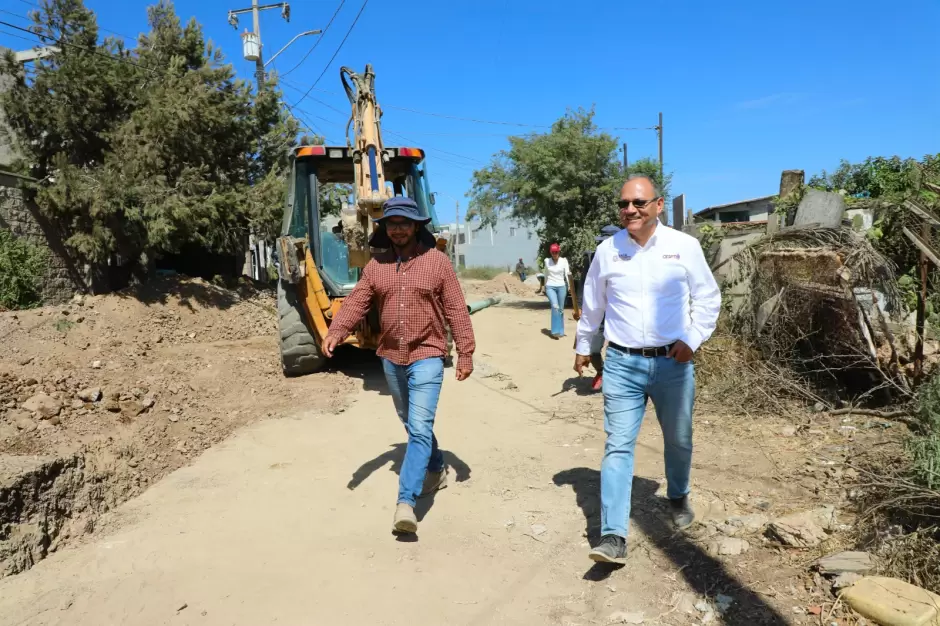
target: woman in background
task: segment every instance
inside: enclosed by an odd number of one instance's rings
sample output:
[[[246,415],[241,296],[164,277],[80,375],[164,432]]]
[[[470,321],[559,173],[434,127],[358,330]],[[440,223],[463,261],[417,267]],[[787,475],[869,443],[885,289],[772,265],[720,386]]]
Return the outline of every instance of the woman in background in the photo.
[[[567,295],[567,288],[569,277],[571,273],[567,259],[560,256],[560,245],[554,242],[550,247],[550,257],[545,260],[545,290],[551,305],[551,335],[554,340],[565,336],[563,312]]]

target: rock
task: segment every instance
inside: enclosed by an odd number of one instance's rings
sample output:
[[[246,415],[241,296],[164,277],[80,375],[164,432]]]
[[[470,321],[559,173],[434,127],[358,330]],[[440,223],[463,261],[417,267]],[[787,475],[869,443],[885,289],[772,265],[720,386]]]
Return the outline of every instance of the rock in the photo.
[[[819,413],[824,411],[825,409],[825,405],[821,402],[816,402],[813,407],[814,412]]]
[[[38,426],[27,414],[22,414],[13,421],[17,429],[27,433],[31,433],[37,430]]]
[[[85,406],[83,401],[79,399],[74,399],[70,405],[73,410],[75,410],[81,409]]]
[[[85,402],[98,402],[102,397],[102,391],[100,387],[92,387],[81,390],[77,395],[78,398]]]
[[[729,610],[732,605],[734,601],[732,597],[722,594],[717,594],[715,598],[715,602],[716,608],[719,614],[725,614]]]
[[[119,407],[122,414],[128,417],[133,418],[138,416],[146,410],[140,402],[131,400],[131,401],[120,402]]]
[[[824,557],[817,562],[818,570],[825,574],[835,574],[850,573],[863,574],[869,572],[873,567],[872,559],[869,553],[865,552],[846,551]]]
[[[29,386],[33,386],[38,384],[38,380],[36,378],[30,377],[31,378],[27,378],[24,382],[24,385]]]
[[[833,527],[834,508],[830,506],[815,510],[785,516],[771,522],[768,528],[769,534],[785,545],[793,547],[807,548],[819,545],[827,536],[825,530]]]
[[[694,592],[684,592],[680,594],[677,604],[677,611],[689,615],[696,613],[696,604],[700,598]]]
[[[155,344],[157,344],[162,343],[163,339],[162,335],[158,333],[155,333],[151,338],[151,342]]]
[[[732,537],[743,535],[755,534],[763,530],[765,526],[769,523],[769,519],[765,515],[759,514],[749,514],[749,515],[730,517],[716,529],[727,536]]]
[[[895,578],[881,577],[864,577],[852,586],[843,591],[841,597],[846,604],[866,618],[884,626],[934,626],[940,619],[940,596]]]
[[[100,360],[96,360],[91,363],[91,368],[94,369],[101,369],[102,365],[102,363]]]
[[[750,544],[745,540],[739,538],[729,537],[723,537],[715,541],[710,542],[707,546],[707,552],[712,555],[719,556],[737,556],[749,550]]]
[[[851,586],[863,578],[861,575],[853,572],[848,572],[838,575],[833,581],[832,589],[837,591]]]
[[[168,418],[170,422],[171,422],[175,423],[179,421],[179,417],[177,415],[171,414]]]
[[[34,359],[34,357],[27,357],[22,359],[18,362],[20,366],[24,366],[24,367],[30,364]]]
[[[644,623],[644,614],[641,612],[624,612],[615,612],[608,617],[608,624],[640,624]]]
[[[698,611],[704,613],[711,610],[711,607],[707,600],[701,598],[698,602],[694,604],[694,608]]]
[[[535,524],[531,526],[532,535],[539,536],[545,533],[547,530],[546,526],[539,524]]]
[[[141,402],[141,403],[145,410],[152,408],[155,404],[156,400],[154,392],[148,392],[144,397]]]
[[[116,413],[121,411],[121,407],[120,402],[112,398],[104,402],[103,408],[110,412]]]
[[[57,426],[61,424],[61,420],[58,416],[54,416],[50,418],[49,417],[48,423],[54,426]]]
[[[797,429],[794,425],[789,425],[781,428],[781,435],[788,437],[792,437],[796,435]]]
[[[43,419],[48,419],[59,414],[62,408],[62,402],[49,396],[44,393],[40,393],[33,396],[23,403],[22,408],[28,411],[37,413]]]

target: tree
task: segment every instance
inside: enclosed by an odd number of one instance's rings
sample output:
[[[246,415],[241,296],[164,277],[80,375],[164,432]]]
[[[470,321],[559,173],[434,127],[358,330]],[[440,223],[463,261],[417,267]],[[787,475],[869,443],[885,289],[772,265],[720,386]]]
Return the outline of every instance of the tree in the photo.
[[[477,219],[479,227],[494,226],[500,217],[506,216],[537,227],[541,243],[540,257],[546,257],[550,243],[558,242],[567,256],[574,257],[597,246],[594,239],[605,224],[620,224],[617,201],[625,176],[616,151],[619,142],[615,137],[600,131],[593,122],[595,112],[579,109],[567,113],[553,124],[550,132],[509,138],[510,147],[496,155],[490,165],[474,173],[467,220]],[[643,158],[630,168],[632,172],[648,174],[658,183],[659,164]]]
[[[250,84],[237,78],[219,50],[205,40],[200,24],[191,19],[184,27],[169,0],[163,0],[148,9],[149,33],[141,36],[135,49],[126,49],[120,40],[106,39],[99,44],[95,15],[78,0],[45,0],[41,10],[33,13],[33,30],[60,50],[36,63],[35,79],[28,81],[10,54],[2,62],[2,71],[18,78],[0,99],[20,161],[17,168],[41,181],[35,200],[47,218],[59,227],[68,246],[86,261],[101,262],[115,255],[146,267],[154,257],[193,243],[215,252],[239,251],[250,229],[268,234],[279,225],[288,152],[296,139],[297,125],[281,107],[275,84],[253,96]]]

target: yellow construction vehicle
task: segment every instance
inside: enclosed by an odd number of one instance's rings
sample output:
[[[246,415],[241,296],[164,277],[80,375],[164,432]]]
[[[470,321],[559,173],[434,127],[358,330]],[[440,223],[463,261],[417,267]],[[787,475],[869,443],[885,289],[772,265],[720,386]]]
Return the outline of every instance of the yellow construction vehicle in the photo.
[[[437,233],[439,226],[429,188],[424,150],[413,147],[388,147],[383,144],[380,125],[381,111],[375,96],[375,76],[370,64],[361,75],[343,66],[340,76],[352,108],[345,146],[301,145],[292,151],[290,179],[281,233],[275,248],[275,262],[279,275],[277,291],[281,358],[284,374],[293,376],[315,372],[326,364],[320,346],[345,297],[350,294],[372,254],[369,239],[375,227],[373,219],[381,217],[383,202],[392,196],[406,196],[415,200],[422,215],[431,218],[430,230]],[[343,202],[340,216],[321,213],[320,187],[333,182],[352,186],[352,202]],[[373,310],[345,343],[364,349],[376,350],[379,331],[378,317]]]

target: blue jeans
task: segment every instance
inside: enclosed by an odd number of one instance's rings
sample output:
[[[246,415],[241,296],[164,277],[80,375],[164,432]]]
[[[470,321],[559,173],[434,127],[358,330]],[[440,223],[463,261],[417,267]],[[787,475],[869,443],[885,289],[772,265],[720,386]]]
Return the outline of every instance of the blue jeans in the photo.
[[[681,498],[689,493],[692,447],[692,414],[694,398],[694,364],[680,363],[669,357],[646,357],[628,354],[608,346],[604,368],[603,384],[606,442],[601,471],[601,536],[611,534],[626,538],[628,530],[634,469],[634,453],[648,398],[652,399],[664,438],[664,457],[668,498]]]
[[[443,358],[427,358],[404,366],[382,359],[383,368],[396,411],[408,434],[408,442],[400,473],[398,503],[406,503],[413,506],[422,490],[426,472],[438,472],[444,469],[444,460],[433,432],[433,426],[443,378],[444,362]]]
[[[525,282],[527,277],[527,276],[526,272],[521,272],[520,271],[519,276],[521,282]]]
[[[565,336],[563,312],[568,289],[564,286],[546,286],[546,293],[551,305],[551,334],[557,336]]]

